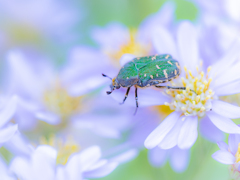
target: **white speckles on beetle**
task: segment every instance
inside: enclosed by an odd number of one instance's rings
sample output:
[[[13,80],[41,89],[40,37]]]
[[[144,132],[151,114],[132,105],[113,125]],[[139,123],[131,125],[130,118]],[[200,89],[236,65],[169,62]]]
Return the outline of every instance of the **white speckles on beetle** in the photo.
[[[155,75],[158,77],[158,74]]]
[[[150,78],[153,79],[153,75],[150,75]]]
[[[168,78],[167,69],[163,70],[163,71],[165,78]]]
[[[165,58],[168,59],[169,58],[169,54],[168,56],[167,54]]]
[[[173,65],[170,61],[166,61],[171,65]]]
[[[146,77],[146,74],[144,74],[144,77]]]
[[[151,60],[156,60],[156,56],[155,56],[151,58],[153,59]]]
[[[157,65],[156,64],[157,69],[159,69],[161,68]]]
[[[179,70],[180,68],[180,67],[177,61],[176,64],[176,65]]]

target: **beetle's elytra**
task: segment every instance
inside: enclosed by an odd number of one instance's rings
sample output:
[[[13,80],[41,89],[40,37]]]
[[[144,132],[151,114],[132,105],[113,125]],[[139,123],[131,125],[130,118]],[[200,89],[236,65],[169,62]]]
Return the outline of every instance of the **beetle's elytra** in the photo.
[[[159,84],[164,83],[176,78],[180,75],[181,70],[178,61],[173,59],[171,55],[167,54],[162,55],[148,56],[135,58],[131,61],[125,64],[120,70],[117,76],[113,79],[109,77],[112,80],[112,84],[110,85],[111,91],[107,91],[107,94],[111,94],[115,89],[119,89],[121,87],[126,87],[127,91],[122,103],[123,104],[127,98],[129,91],[132,86],[135,86],[135,88],[136,110],[134,114],[137,112],[138,105],[137,90],[138,86],[142,88],[145,87],[154,86],[158,88],[161,88],[186,90],[186,87],[159,86]],[[107,75],[101,74],[105,77],[108,77]]]

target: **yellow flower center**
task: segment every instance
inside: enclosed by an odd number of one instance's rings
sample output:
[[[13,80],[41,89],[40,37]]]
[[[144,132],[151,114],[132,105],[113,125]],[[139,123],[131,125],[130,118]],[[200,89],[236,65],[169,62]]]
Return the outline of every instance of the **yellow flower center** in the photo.
[[[69,95],[67,91],[58,84],[57,84],[52,88],[48,89],[44,94],[44,102],[48,109],[53,112],[60,115],[60,116],[64,118],[69,116],[75,113],[81,109],[81,101],[83,97],[82,96],[78,97],[73,97]]]
[[[238,145],[238,149],[235,155],[236,159],[236,163],[238,163],[240,160],[240,142]]]
[[[1,27],[3,27],[5,32],[7,32],[7,33],[11,39],[9,39],[13,42],[9,42],[13,44],[18,43],[30,42],[31,43],[39,43],[41,42],[43,38],[41,36],[40,32],[34,27],[28,24],[10,23],[12,24],[6,23]]]
[[[172,100],[170,103],[165,102],[165,105],[169,106],[171,110],[180,111],[183,115],[188,116],[193,116],[198,115],[196,116],[202,117],[204,116],[206,111],[210,111],[211,109],[211,103],[210,101],[216,97],[214,97],[214,93],[209,87],[209,86],[213,78],[209,78],[208,75],[212,67],[208,67],[206,75],[205,75],[203,71],[199,71],[199,69],[197,66],[197,72],[196,76],[193,75],[191,71],[184,67],[185,72],[186,76],[181,78],[181,82],[180,80],[176,83],[172,82],[172,86],[181,87],[186,87],[186,91],[180,90],[166,90],[167,95],[171,96]],[[195,91],[197,93],[192,92],[191,90]]]
[[[142,56],[146,56],[149,54],[151,46],[149,45],[151,44],[144,44],[138,41],[136,37],[137,32],[135,31],[137,30],[130,30],[130,37],[127,43],[126,44],[122,44],[119,49],[115,51],[111,50],[106,50],[106,54],[110,56],[111,59],[114,66],[119,67],[120,65],[119,60],[122,56],[124,54],[129,53],[127,54],[132,54],[140,57]]]
[[[80,147],[73,139],[69,138],[64,142],[60,139],[56,139],[55,136],[50,136],[50,138],[49,139],[43,138],[40,139],[41,144],[46,144],[51,146],[57,149],[58,153],[57,154],[56,164],[59,165],[59,164],[64,165],[66,164],[70,156],[74,153],[76,153],[80,151]]]
[[[157,112],[159,115],[161,119],[165,119],[167,116],[173,112],[173,110],[171,110],[169,106],[163,105],[158,105],[160,106],[155,106],[154,105],[153,110],[157,111]]]

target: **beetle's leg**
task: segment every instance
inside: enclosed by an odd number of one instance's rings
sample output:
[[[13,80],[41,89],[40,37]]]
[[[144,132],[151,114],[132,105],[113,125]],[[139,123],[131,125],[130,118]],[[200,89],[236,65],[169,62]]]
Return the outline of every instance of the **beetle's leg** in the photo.
[[[130,89],[130,87],[128,87],[127,91],[124,98],[122,103],[119,104],[124,104],[124,103],[128,96]]]
[[[138,107],[138,98],[137,91],[137,87],[135,87],[135,95],[136,105],[136,109],[134,113],[134,115],[136,115]]]
[[[160,88],[171,89],[182,90],[186,90],[186,87],[179,87],[165,86],[156,86],[154,87]],[[197,93],[191,89],[189,90],[193,92],[196,94],[197,96]]]

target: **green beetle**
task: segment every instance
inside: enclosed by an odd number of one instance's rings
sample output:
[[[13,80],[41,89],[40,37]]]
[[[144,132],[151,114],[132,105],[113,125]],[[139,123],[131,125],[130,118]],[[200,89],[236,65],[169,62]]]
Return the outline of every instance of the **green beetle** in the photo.
[[[136,109],[134,114],[137,112],[138,104],[137,88],[139,87],[142,88],[152,86],[159,88],[173,89],[182,90],[186,90],[186,87],[159,86],[159,84],[164,83],[176,78],[180,75],[181,70],[178,61],[174,60],[171,55],[167,54],[159,55],[141,57],[135,58],[131,61],[125,64],[120,70],[117,76],[113,79],[104,74],[101,74],[105,77],[112,79],[112,84],[110,85],[111,91],[107,91],[107,94],[111,94],[115,89],[119,89],[121,87],[126,87],[127,91],[122,103],[123,104],[127,98],[131,87],[135,86]]]

